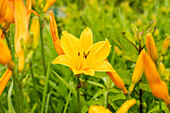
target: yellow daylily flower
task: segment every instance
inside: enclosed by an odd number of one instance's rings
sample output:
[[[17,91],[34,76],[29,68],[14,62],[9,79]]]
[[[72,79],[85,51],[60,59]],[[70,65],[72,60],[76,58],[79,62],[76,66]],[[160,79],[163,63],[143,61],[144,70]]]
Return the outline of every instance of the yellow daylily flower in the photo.
[[[168,91],[168,87],[166,85],[161,79],[158,72],[155,64],[148,54],[145,52],[143,56],[144,56],[143,58],[144,64],[144,68],[145,74],[151,89],[153,95],[158,98],[163,99],[164,102],[168,104],[170,104],[170,97]]]
[[[167,37],[164,41],[163,46],[161,52],[162,55],[165,55],[168,49],[169,45],[170,37]]]
[[[101,71],[114,72],[114,71],[110,63],[109,63],[103,60],[106,59],[110,52],[111,46],[108,40],[104,41],[101,41],[93,45],[93,38],[91,30],[87,27],[81,34],[80,39],[77,38],[71,34],[65,31],[64,33],[63,31],[63,35],[61,38],[61,46],[65,54],[66,55],[61,55],[56,58],[52,63],[55,64],[62,64],[67,66],[70,67],[75,75],[83,73],[86,75],[89,75],[94,76],[94,72],[97,71]]]
[[[8,68],[5,72],[0,79],[0,95],[1,95],[7,84],[12,74],[12,71]]]
[[[95,106],[90,106],[88,113],[112,113],[110,110],[100,105],[101,106],[97,105],[93,105]]]
[[[146,37],[146,48],[149,55],[150,55],[154,62],[157,62],[159,58],[158,55],[157,49],[153,38],[151,34],[149,32]]]
[[[64,53],[61,46],[58,34],[58,31],[57,26],[53,12],[54,11],[49,11],[50,15],[50,28],[53,42],[53,44],[57,53],[59,54],[57,55],[63,55]]]
[[[130,99],[132,100],[128,100],[123,103],[116,113],[126,113],[130,107],[132,107],[135,103],[136,105],[136,100],[134,99]]]
[[[143,59],[143,55],[145,52],[145,50],[143,49],[138,57],[135,67],[133,73],[132,77],[132,81],[131,85],[129,89],[130,92],[132,92],[134,87],[136,83],[138,83],[141,78],[143,74],[144,68]]]
[[[27,15],[26,8],[25,8],[23,0],[14,0],[14,8],[15,24],[15,50],[17,55],[19,59],[18,70],[21,71],[23,69],[25,60],[24,53],[24,52],[21,46],[21,39],[24,39],[25,43],[27,39],[28,27]]]
[[[116,72],[106,72],[114,83],[118,88],[122,89],[123,93],[125,94],[129,93],[128,92],[125,86],[123,81],[120,77]]]
[[[45,5],[43,9],[43,12],[47,12],[48,8],[53,4],[55,4],[53,3],[57,0],[47,0]]]

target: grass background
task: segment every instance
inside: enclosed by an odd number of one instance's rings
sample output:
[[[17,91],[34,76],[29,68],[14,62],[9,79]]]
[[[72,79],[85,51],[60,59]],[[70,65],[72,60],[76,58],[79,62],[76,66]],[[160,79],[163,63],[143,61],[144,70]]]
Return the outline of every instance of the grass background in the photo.
[[[170,0],[58,0],[48,9],[54,11],[59,32],[59,36],[61,37],[63,31],[67,31],[79,38],[81,33],[86,27],[90,27],[92,31],[94,39],[94,43],[103,40],[108,39],[112,46],[111,52],[108,58],[113,67],[123,80],[127,89],[128,89],[131,82],[131,78],[135,64],[138,54],[138,52],[132,44],[125,39],[129,38],[135,41],[135,35],[133,31],[132,22],[139,30],[139,32],[144,32],[143,37],[145,40],[146,32],[150,31],[153,35],[157,47],[158,53],[160,53],[164,39],[168,36],[170,36]],[[54,48],[50,31],[49,16],[48,12],[44,14],[43,24],[44,23],[42,31],[43,35],[45,60],[45,64],[47,71],[45,76],[42,64],[41,45],[41,41],[32,58],[32,67],[34,78],[31,75],[30,67],[29,66],[22,81],[24,100],[25,112],[30,113],[37,113],[41,112],[52,113],[78,113],[76,93],[75,86],[76,88],[76,78],[68,67],[60,65],[54,65],[50,63],[58,56]],[[113,113],[117,111],[117,110],[126,99],[121,90],[115,86],[106,73],[96,73],[94,77],[83,75],[81,76],[82,88],[80,89],[82,97],[82,111],[83,113],[88,111],[87,103],[89,106],[97,104],[105,106],[109,103]],[[144,76],[143,75],[142,82],[143,83],[137,84],[136,89],[138,91],[139,87],[145,90],[143,97],[144,112],[151,112],[155,113],[159,111],[158,100],[151,93],[150,89]],[[3,113],[8,112],[13,113],[17,103],[14,102],[14,93],[12,87],[12,77],[0,98],[0,112]],[[129,111],[129,113],[135,113],[139,112],[139,97],[134,91],[130,97],[137,99],[137,104],[132,107]],[[166,68],[170,70],[170,55],[169,50],[165,57],[163,62]],[[2,75],[6,68],[2,64],[0,67],[0,75]],[[169,112],[163,101],[163,112],[168,113]],[[13,40],[13,32],[10,32],[11,40]],[[14,29],[14,25],[11,25],[9,30]],[[35,7],[34,5],[33,10],[42,10]],[[138,41],[134,44],[138,47]],[[17,59],[15,53],[13,59]],[[109,98],[106,96],[109,92]]]

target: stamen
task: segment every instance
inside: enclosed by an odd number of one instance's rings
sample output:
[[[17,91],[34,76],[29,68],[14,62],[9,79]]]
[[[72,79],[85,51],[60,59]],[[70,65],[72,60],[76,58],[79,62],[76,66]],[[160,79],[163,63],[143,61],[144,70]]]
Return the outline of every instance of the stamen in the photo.
[[[86,59],[90,52],[89,50],[87,54],[86,55],[84,51],[83,53],[85,54],[82,56]]]
[[[80,56],[80,52],[78,52],[78,56]]]

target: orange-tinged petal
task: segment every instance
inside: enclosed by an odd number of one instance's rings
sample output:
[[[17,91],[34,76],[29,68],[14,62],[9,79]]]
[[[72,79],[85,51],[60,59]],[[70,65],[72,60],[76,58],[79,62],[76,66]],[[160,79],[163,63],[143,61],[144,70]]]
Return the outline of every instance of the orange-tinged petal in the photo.
[[[61,46],[58,34],[58,31],[57,26],[53,12],[54,11],[49,11],[50,15],[50,28],[53,41],[53,44],[57,53],[59,54],[57,55],[63,55],[64,53]]]
[[[161,80],[158,72],[155,64],[149,55],[145,52],[143,55],[144,69],[147,80],[148,80],[149,84],[157,82]]]
[[[1,22],[4,22],[5,21],[5,17],[7,6],[8,5],[7,0],[1,0],[0,5],[0,18]]]
[[[81,33],[81,34],[80,38],[82,47],[81,48],[82,50],[86,50],[87,49],[93,45],[93,37],[91,29],[88,27]]]
[[[127,113],[128,109],[134,105],[135,103],[136,105],[136,100],[134,99],[130,99],[132,100],[128,100],[123,103],[116,113]]]
[[[24,2],[21,0],[14,0],[14,8],[15,24],[15,50],[17,55],[19,59],[19,61],[18,70],[21,71],[23,69],[25,60],[24,53],[24,52],[21,46],[21,39],[25,39],[23,40],[26,41],[28,30],[28,23],[26,9],[24,5]]]
[[[43,12],[47,12],[48,8],[57,0],[47,0],[45,5],[43,9]]]
[[[6,38],[5,37],[1,28],[0,29],[0,38],[2,39]]]
[[[27,0],[26,3],[26,10],[27,10],[28,13],[27,14],[28,25],[29,25],[29,21],[31,13],[29,12],[28,11],[29,11],[31,10],[32,6],[32,1],[31,0]]]
[[[10,51],[8,47],[2,39],[0,39],[0,63],[4,65],[9,63],[11,60],[11,55]]]
[[[114,83],[118,88],[122,89],[123,93],[125,94],[129,93],[128,92],[125,86],[123,81],[120,77],[116,72],[106,72]]]
[[[12,74],[12,71],[9,69],[7,69],[0,79],[0,95],[1,95],[7,84]]]
[[[135,67],[133,73],[132,77],[132,81],[129,91],[132,92],[134,87],[136,83],[138,83],[141,78],[143,74],[144,68],[143,59],[143,55],[145,52],[145,50],[143,49],[138,57]]]
[[[101,106],[95,105],[94,106],[90,106],[88,113],[112,113],[110,110],[100,105]]]
[[[159,58],[158,55],[157,49],[153,38],[151,34],[149,32],[146,37],[146,48],[149,55],[150,55],[154,62],[157,62]]]
[[[104,41],[101,41],[97,43],[96,43],[90,47],[89,52],[90,50],[90,53],[88,57],[89,57],[89,63],[92,65],[98,62],[99,61],[103,60],[107,58],[110,52],[111,48],[111,46],[108,40]]]
[[[14,16],[13,5],[13,1],[12,0],[8,0],[8,3],[5,16],[5,20],[9,23],[14,23]],[[6,27],[5,29],[7,29]]]

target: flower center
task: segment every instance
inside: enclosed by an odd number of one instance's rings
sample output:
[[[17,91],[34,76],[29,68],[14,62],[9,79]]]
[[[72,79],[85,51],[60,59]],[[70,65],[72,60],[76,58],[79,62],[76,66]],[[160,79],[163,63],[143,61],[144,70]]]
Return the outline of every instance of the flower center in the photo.
[[[78,52],[78,57],[77,62],[78,66],[77,64],[78,67],[76,68],[81,69],[85,66],[85,64],[87,61],[86,60],[90,52],[91,51],[86,52],[84,51],[82,52]]]

